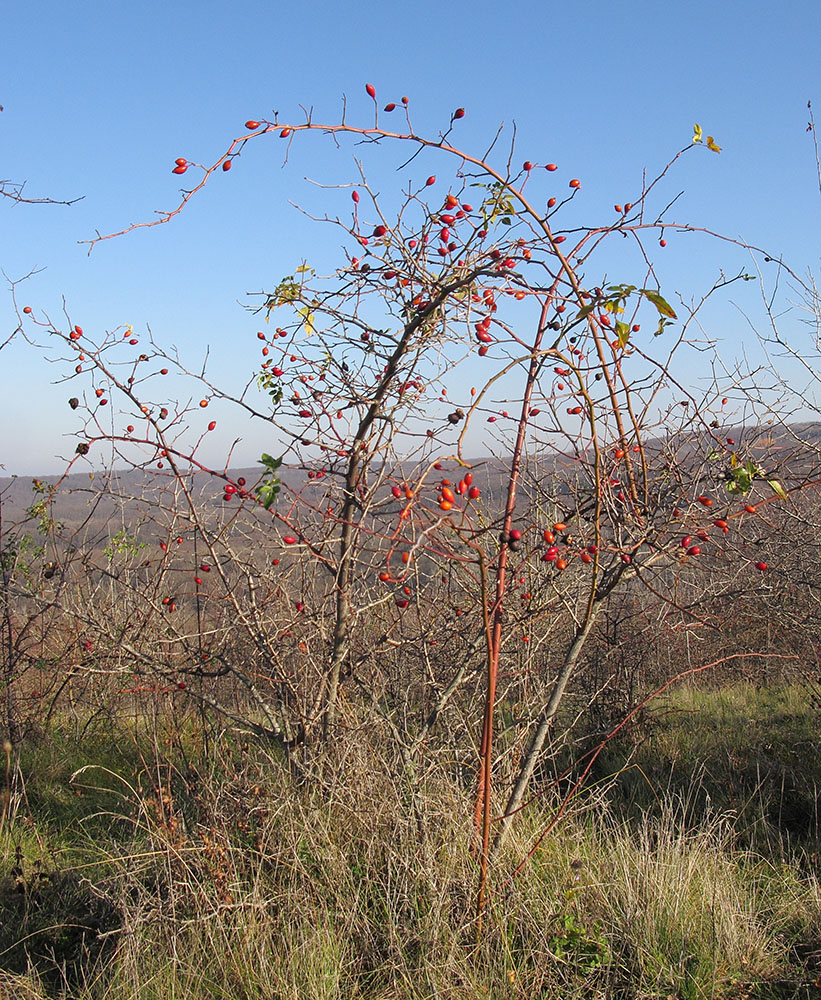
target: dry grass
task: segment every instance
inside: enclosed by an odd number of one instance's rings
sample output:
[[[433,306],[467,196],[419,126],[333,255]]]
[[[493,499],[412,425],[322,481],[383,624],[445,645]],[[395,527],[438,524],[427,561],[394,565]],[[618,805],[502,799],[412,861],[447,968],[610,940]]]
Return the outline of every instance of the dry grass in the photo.
[[[420,1000],[572,1000],[576,998],[718,998],[791,996],[816,975],[821,926],[821,892],[816,876],[795,856],[757,853],[739,837],[734,817],[695,811],[696,793],[680,798],[670,791],[652,814],[626,822],[602,796],[591,795],[543,844],[513,882],[508,878],[550,816],[550,801],[528,808],[494,867],[492,901],[480,948],[474,948],[473,897],[477,872],[469,850],[471,789],[458,783],[446,763],[407,773],[388,743],[362,733],[311,763],[310,779],[298,784],[277,757],[244,737],[213,734],[206,740],[192,728],[187,733],[153,732],[149,747],[122,734],[117,758],[105,754],[106,740],[86,733],[77,741],[59,734],[27,761],[26,798],[19,798],[13,823],[1,832],[2,1000],[50,1000],[64,995],[86,1000],[288,1000],[346,998]]]

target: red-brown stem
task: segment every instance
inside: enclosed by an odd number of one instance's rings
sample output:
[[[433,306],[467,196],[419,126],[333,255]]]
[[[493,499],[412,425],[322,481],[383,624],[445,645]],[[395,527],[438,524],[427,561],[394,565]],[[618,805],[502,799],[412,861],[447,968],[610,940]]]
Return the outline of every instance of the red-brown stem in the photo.
[[[496,582],[492,625],[488,650],[486,687],[482,736],[480,748],[480,777],[478,785],[475,819],[481,814],[481,841],[480,868],[476,908],[476,938],[478,943],[483,927],[483,916],[486,905],[490,842],[492,793],[493,739],[494,714],[500,654],[503,635],[503,613],[507,582],[506,574],[509,544],[506,540],[501,545],[497,563]],[[512,450],[502,534],[506,538],[511,530],[533,390],[537,381],[540,365],[539,353],[547,324],[551,297],[543,303],[529,361],[515,443]]]

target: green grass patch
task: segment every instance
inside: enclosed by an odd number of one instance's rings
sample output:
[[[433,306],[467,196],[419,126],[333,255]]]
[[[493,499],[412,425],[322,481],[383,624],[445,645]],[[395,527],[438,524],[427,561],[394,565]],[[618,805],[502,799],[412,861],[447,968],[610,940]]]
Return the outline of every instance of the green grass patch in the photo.
[[[671,796],[685,804],[685,822],[701,824],[717,814],[729,813],[736,817],[735,830],[746,842],[764,851],[800,849],[811,855],[819,848],[819,795],[821,791],[821,733],[817,711],[804,688],[798,685],[757,686],[748,682],[722,686],[682,686],[653,707],[652,715],[625,738],[609,746],[597,764],[596,777],[600,780],[623,769],[614,790],[614,804],[628,816],[657,811],[661,802]]]

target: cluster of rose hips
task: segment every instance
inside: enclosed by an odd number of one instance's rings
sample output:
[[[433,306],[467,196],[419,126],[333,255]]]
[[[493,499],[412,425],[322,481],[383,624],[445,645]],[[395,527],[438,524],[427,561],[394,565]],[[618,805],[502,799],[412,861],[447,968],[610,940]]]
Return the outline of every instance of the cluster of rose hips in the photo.
[[[480,498],[481,490],[473,484],[473,473],[467,472],[461,480],[454,486],[449,479],[442,479],[439,488],[439,508],[444,512],[450,512],[458,502],[458,498],[467,495],[470,501]]]
[[[230,502],[235,495],[241,500],[245,499],[249,496],[249,492],[245,489],[246,483],[246,479],[240,475],[235,482],[227,481],[223,488],[224,492],[223,499],[224,502]]]
[[[691,534],[686,534],[680,538],[679,545],[689,556],[699,556],[702,552],[702,547],[694,540],[705,541],[709,540],[710,534],[703,528]],[[713,521],[713,526],[718,527],[725,534],[729,534],[730,526],[725,518],[718,518]],[[713,500],[709,496],[701,495],[695,499],[707,509],[713,505]],[[760,572],[765,572],[769,569],[769,565],[763,561],[754,561],[753,565]],[[673,509],[672,515],[675,519],[684,516],[680,506]],[[756,514],[757,510],[754,505],[749,504],[744,507],[745,513]],[[731,438],[727,440],[733,443]]]

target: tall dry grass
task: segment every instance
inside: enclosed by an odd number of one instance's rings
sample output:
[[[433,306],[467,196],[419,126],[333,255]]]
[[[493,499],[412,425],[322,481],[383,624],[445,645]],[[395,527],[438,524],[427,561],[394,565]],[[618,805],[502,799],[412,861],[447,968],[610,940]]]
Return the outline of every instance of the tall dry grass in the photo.
[[[627,823],[600,794],[591,793],[543,843],[515,879],[509,877],[548,821],[553,803],[548,794],[526,811],[495,865],[485,937],[474,947],[473,904],[476,870],[470,847],[469,806],[472,790],[446,758],[411,773],[379,733],[359,733],[311,762],[311,781],[297,781],[277,755],[244,736],[224,733],[203,743],[193,729],[184,739],[155,733],[154,756],[143,746],[131,756],[137,772],[112,779],[112,767],[84,756],[66,791],[83,792],[87,817],[58,832],[54,812],[37,819],[20,810],[2,834],[4,941],[9,942],[10,916],[29,937],[28,950],[4,946],[3,996],[36,1000],[68,995],[85,1000],[292,1000],[304,998],[565,1000],[569,998],[786,996],[814,977],[821,931],[821,891],[816,876],[788,857],[768,858],[740,842],[732,815],[697,814],[691,797],[668,792],[654,813]],[[55,917],[70,925],[67,909],[72,899],[87,923],[96,912],[99,926],[62,943],[51,927]],[[21,867],[25,891],[14,912],[12,870]],[[29,777],[30,802],[38,801],[34,778]]]

